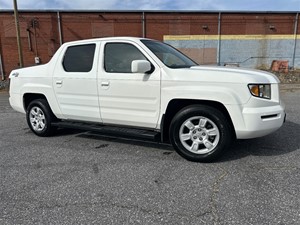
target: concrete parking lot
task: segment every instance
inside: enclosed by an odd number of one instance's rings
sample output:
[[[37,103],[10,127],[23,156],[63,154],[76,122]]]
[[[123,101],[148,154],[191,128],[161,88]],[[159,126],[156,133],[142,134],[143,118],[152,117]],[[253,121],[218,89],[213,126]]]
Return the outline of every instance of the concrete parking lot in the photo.
[[[31,133],[25,121],[25,116],[12,110],[8,102],[8,95],[3,91],[0,95],[0,224],[114,224],[234,224],[300,224],[300,116],[300,89],[284,89],[282,97],[286,104],[287,120],[283,127],[271,135],[258,139],[237,141],[227,153],[218,162],[209,164],[193,163],[181,158],[170,146],[141,141],[120,139],[116,137],[105,137],[94,133],[71,130],[62,130],[56,136],[48,138],[40,138]]]

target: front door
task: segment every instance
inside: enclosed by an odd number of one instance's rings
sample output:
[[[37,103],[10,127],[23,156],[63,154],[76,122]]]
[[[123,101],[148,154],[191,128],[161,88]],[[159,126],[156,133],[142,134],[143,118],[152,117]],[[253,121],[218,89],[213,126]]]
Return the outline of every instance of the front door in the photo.
[[[145,55],[147,55],[140,46],[135,43],[122,41],[114,42],[109,41],[102,44],[100,52],[104,53],[100,58],[102,66],[99,66],[99,78],[98,82],[100,110],[103,122],[107,124],[115,124],[131,126],[135,126],[149,128],[156,128],[159,116],[160,96],[160,70],[158,66]],[[149,60],[154,68],[151,74],[143,73],[131,73],[131,64],[133,60]]]

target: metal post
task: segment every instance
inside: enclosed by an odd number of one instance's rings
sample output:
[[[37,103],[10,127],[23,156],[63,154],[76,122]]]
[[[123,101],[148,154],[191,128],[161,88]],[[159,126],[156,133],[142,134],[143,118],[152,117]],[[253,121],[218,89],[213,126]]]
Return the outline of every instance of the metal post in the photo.
[[[61,20],[59,10],[57,13],[58,27],[59,35],[60,47],[63,43],[62,36],[61,24]]]
[[[30,31],[28,28],[27,31],[28,43],[29,51],[32,51],[31,38]]]
[[[1,53],[0,51],[0,71],[2,79],[3,81],[5,79],[3,67]]]
[[[37,35],[36,27],[37,23],[35,18],[32,22],[32,23],[34,30],[34,38],[35,52],[36,53],[35,56],[38,57],[38,52],[37,41],[37,37],[36,33]]]
[[[145,24],[145,12],[142,12],[142,36],[144,39],[146,35]]]
[[[297,44],[297,37],[298,23],[299,13],[297,13],[296,16],[294,30],[294,48],[292,62],[292,68],[295,69],[295,59]]]
[[[217,53],[217,65],[220,66],[221,49],[221,12],[219,12],[218,21],[218,38]]]
[[[19,59],[19,63],[20,67],[23,67],[23,57],[21,41],[20,34],[19,19],[17,3],[17,0],[13,0],[14,6],[15,25],[16,26],[17,40],[18,49]]]

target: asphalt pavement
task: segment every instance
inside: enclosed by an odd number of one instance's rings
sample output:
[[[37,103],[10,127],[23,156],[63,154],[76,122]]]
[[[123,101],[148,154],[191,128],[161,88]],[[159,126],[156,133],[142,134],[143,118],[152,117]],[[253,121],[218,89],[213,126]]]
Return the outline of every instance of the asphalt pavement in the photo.
[[[282,99],[286,102],[287,121],[279,131],[262,138],[237,141],[232,147],[218,162],[207,164],[189,162],[182,158],[169,146],[143,141],[106,137],[95,133],[72,130],[60,130],[54,137],[44,138],[35,136],[28,128],[24,115],[11,109],[8,102],[8,96],[5,92],[0,93],[0,224],[101,224],[105,225],[148,224],[273,224],[287,225],[300,224],[300,116],[300,89],[285,89],[282,93]]]

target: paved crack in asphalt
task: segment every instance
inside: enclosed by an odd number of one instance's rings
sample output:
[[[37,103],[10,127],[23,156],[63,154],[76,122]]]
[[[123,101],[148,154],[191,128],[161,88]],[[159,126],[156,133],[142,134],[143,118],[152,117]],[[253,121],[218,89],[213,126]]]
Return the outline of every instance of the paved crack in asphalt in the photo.
[[[217,200],[220,188],[220,185],[221,183],[228,174],[228,172],[222,168],[220,168],[222,171],[222,173],[216,180],[213,184],[212,188],[212,192],[210,200],[210,211],[213,217],[213,224],[215,225],[219,223],[219,218],[217,206]]]

